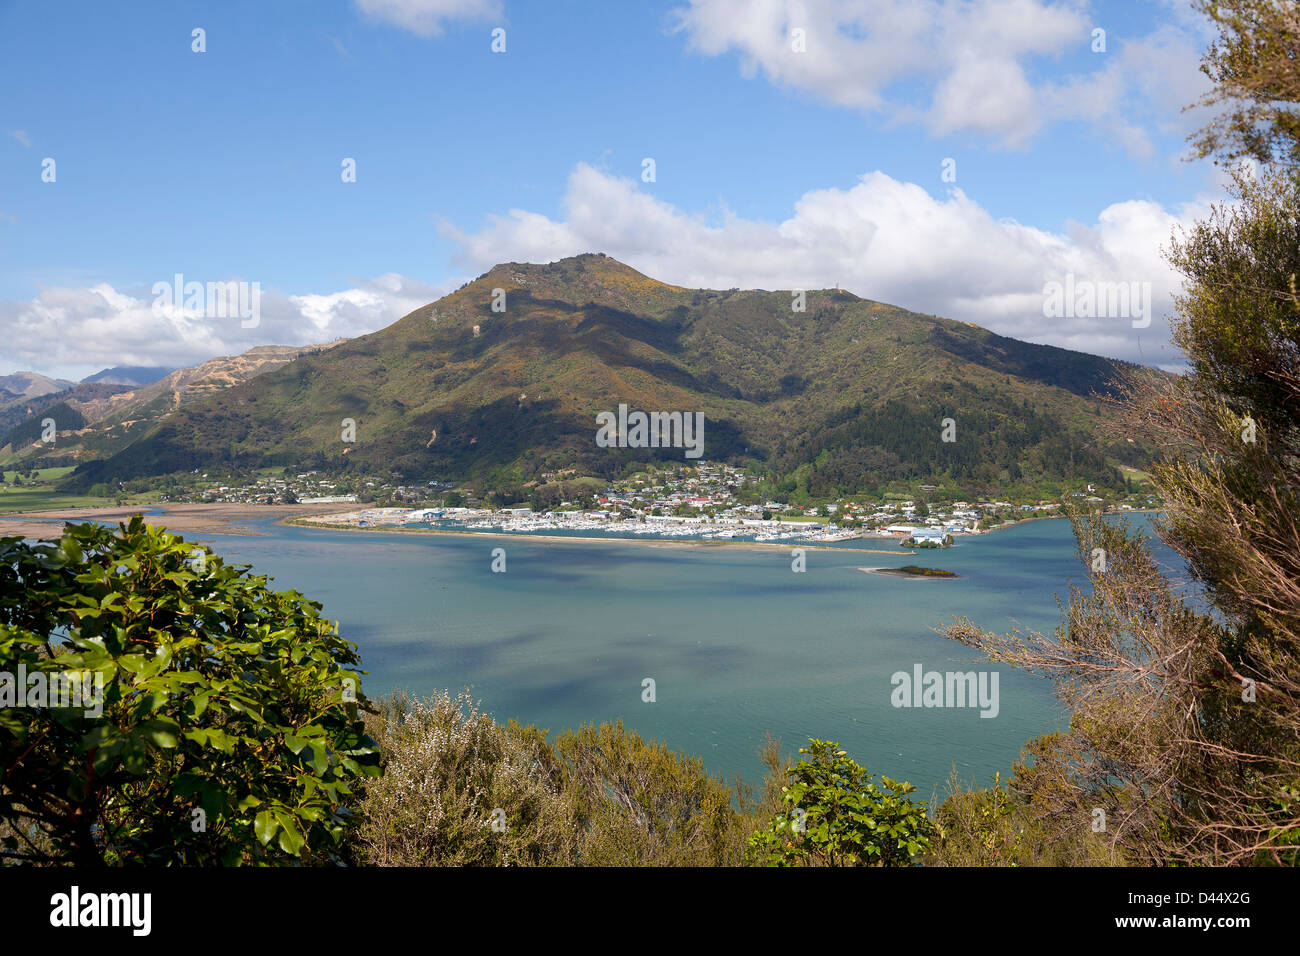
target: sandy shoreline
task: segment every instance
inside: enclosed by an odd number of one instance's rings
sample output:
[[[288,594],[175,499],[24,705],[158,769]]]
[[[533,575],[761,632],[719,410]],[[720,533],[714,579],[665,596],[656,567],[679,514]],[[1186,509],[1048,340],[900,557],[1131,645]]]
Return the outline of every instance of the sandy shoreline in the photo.
[[[38,538],[58,537],[66,523],[93,521],[123,522],[142,511],[155,510],[163,514],[144,514],[147,523],[164,525],[171,532],[179,534],[197,534],[210,533],[244,535],[262,535],[266,533],[240,522],[269,518],[280,520],[302,516],[329,514],[355,509],[355,505],[340,505],[331,510],[319,504],[295,505],[248,505],[225,503],[161,504],[145,506],[114,506],[27,512],[0,516],[0,536],[16,536]]]

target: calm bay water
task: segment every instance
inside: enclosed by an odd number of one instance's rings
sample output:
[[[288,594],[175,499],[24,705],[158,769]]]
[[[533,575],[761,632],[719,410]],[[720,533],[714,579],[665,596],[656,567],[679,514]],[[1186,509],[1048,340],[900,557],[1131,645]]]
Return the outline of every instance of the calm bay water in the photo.
[[[792,573],[789,551],[595,541],[329,531],[259,523],[268,536],[198,535],[227,559],[247,564],[318,601],[361,651],[370,697],[403,688],[419,693],[468,688],[497,719],[515,718],[556,731],[586,722],[614,721],[701,757],[710,770],[756,782],[762,771],[754,752],[769,730],[791,752],[811,736],[834,739],[871,772],[913,781],[924,798],[956,767],[963,779],[985,781],[996,769],[1006,772],[1027,738],[1061,727],[1065,719],[1045,682],[995,664],[935,633],[934,628],[962,615],[994,631],[1017,627],[1053,631],[1060,619],[1054,596],[1087,577],[1075,558],[1068,522],[1048,519],[958,541],[954,548],[912,556],[809,549],[806,573]],[[984,719],[977,708],[894,708],[890,675],[919,663],[927,670],[993,670],[999,673],[999,715]],[[945,568],[962,576],[954,580],[910,580],[860,572],[862,566],[896,567],[909,563]],[[491,550],[506,548],[507,572],[491,573]],[[656,702],[642,702],[642,679],[656,681]],[[857,540],[846,546],[890,547]]]

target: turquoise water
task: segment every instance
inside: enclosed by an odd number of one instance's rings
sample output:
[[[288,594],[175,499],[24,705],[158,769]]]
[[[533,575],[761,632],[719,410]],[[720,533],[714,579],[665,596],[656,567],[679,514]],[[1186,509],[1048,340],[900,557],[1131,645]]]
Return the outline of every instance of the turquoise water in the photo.
[[[363,687],[373,697],[402,687],[420,693],[468,688],[497,719],[514,718],[554,730],[620,718],[631,728],[701,757],[711,771],[756,781],[762,772],[754,752],[769,731],[793,751],[810,736],[835,739],[870,771],[912,781],[924,797],[956,767],[963,779],[987,780],[996,769],[1005,772],[1028,738],[1061,726],[1064,720],[1046,682],[995,664],[935,633],[934,628],[963,615],[990,629],[1032,628],[1051,632],[1060,620],[1054,596],[1085,580],[1066,521],[1045,519],[983,536],[958,538],[954,548],[915,555],[854,553],[846,547],[890,547],[860,540],[832,550],[807,550],[807,572],[792,573],[789,551],[594,541],[330,531],[260,523],[269,536],[196,535],[222,553],[314,598],[360,649],[368,674]],[[999,714],[984,719],[977,708],[894,708],[890,676],[920,663],[927,671],[989,670],[999,673]],[[946,568],[962,576],[954,580],[912,580],[862,573],[859,567],[909,564]],[[491,572],[493,548],[506,549],[506,573]],[[644,678],[655,680],[655,702],[642,701]]]

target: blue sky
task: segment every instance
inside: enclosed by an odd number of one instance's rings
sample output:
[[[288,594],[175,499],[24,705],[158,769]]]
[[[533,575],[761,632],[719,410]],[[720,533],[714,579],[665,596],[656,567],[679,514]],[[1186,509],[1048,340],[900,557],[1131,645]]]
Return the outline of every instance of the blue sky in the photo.
[[[1043,281],[1071,272],[1084,280],[1150,281],[1164,311],[1175,280],[1159,262],[1158,245],[1222,194],[1212,166],[1181,161],[1198,116],[1178,112],[1205,87],[1195,67],[1208,35],[1185,3],[1025,0],[678,0],[661,3],[583,3],[560,0],[264,0],[260,2],[0,2],[0,329],[0,374],[23,367],[76,378],[111,364],[189,364],[265,342],[321,341],[379,328],[502,260],[547,261],[580,251],[605,251],[662,280],[691,285],[791,288],[839,284],[862,295],[971,321],[1017,337],[1165,365],[1177,364],[1161,318],[1142,331],[1115,319],[1048,320],[1041,309]],[[267,319],[256,327],[151,309],[153,284],[181,272],[188,279],[258,281]],[[341,182],[342,159],[356,159],[356,183]],[[505,53],[492,52],[492,29],[505,29]],[[656,161],[655,182],[641,180],[644,157]],[[192,51],[192,29],[205,30],[206,51]],[[56,160],[56,181],[41,181],[46,157]],[[940,178],[945,158],[955,160],[955,183]],[[1096,27],[1105,29],[1105,52],[1093,51]],[[793,30],[804,29],[804,51],[793,50]]]

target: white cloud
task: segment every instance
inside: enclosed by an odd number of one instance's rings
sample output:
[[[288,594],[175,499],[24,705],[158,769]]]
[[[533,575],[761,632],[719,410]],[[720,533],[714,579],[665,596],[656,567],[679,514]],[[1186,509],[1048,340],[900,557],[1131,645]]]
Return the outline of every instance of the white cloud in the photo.
[[[476,273],[504,261],[546,262],[582,252],[602,251],[657,279],[686,287],[783,289],[841,287],[871,299],[978,324],[1012,337],[1153,364],[1177,363],[1165,321],[1179,280],[1160,255],[1176,224],[1189,224],[1207,212],[1206,202],[1190,203],[1172,211],[1150,201],[1120,201],[1101,210],[1093,224],[1073,224],[1063,235],[996,218],[957,188],[937,199],[920,187],[873,171],[849,189],[817,189],[798,198],[789,217],[780,223],[745,220],[727,214],[713,221],[678,209],[641,191],[634,180],[615,178],[581,163],[570,176],[561,221],[521,209],[491,218],[481,231],[466,232],[444,223],[441,232],[460,244],[459,264]],[[1045,319],[1043,285],[1072,273],[1078,281],[1151,283],[1154,316],[1149,328],[1135,330],[1126,318]]]
[[[44,288],[31,302],[0,302],[0,370],[31,370],[77,379],[105,367],[120,365],[192,366],[217,355],[240,353],[254,346],[270,344],[302,345],[361,335],[376,330],[450,291],[449,287],[431,285],[390,273],[335,294],[287,295],[271,290],[261,290],[259,325],[244,329],[239,318],[212,318],[193,310],[165,307],[155,314],[153,295],[131,295],[103,283],[90,288]]]
[[[20,129],[10,131],[9,135],[18,142],[25,147],[30,147],[32,144],[31,139],[25,131]]]
[[[441,35],[446,22],[456,20],[473,21],[500,20],[504,12],[501,0],[354,0],[355,5],[363,14],[374,19],[386,22],[424,37]]]
[[[995,217],[957,188],[940,197],[879,172],[867,173],[849,188],[814,189],[794,198],[790,216],[778,222],[743,219],[727,212],[710,218],[680,209],[643,191],[639,183],[578,164],[569,179],[559,219],[519,208],[491,218],[479,231],[463,231],[443,222],[439,231],[459,243],[458,266],[474,275],[504,261],[546,262],[582,252],[603,251],[657,279],[692,288],[808,289],[841,286],[864,297],[974,323],[1016,338],[1166,366],[1178,361],[1163,320],[1179,280],[1160,256],[1174,228],[1206,215],[1205,201],[1171,209],[1146,200],[1119,201],[1101,209],[1091,223],[1073,223],[1059,233]],[[113,365],[190,365],[262,344],[307,344],[373,332],[457,287],[459,278],[436,285],[389,273],[332,293],[288,295],[263,289],[260,325],[244,330],[238,318],[221,319],[170,307],[155,316],[152,293],[121,291],[106,283],[86,288],[45,287],[31,302],[0,301],[0,371],[28,369],[73,379]],[[1148,329],[1134,330],[1128,318],[1052,319],[1043,317],[1044,283],[1073,274],[1078,281],[1152,283],[1155,316]]]
[[[1206,82],[1196,68],[1206,31],[1203,21],[1180,10],[1148,37],[1108,36],[1108,52],[1092,55],[1096,66],[1081,75],[1041,76],[1062,55],[1091,50],[1094,22],[1086,0],[692,0],[674,11],[675,29],[685,34],[690,48],[709,56],[738,53],[744,76],[762,74],[771,82],[810,93],[830,103],[895,119],[920,121],[936,136],[965,132],[985,135],[1007,147],[1020,147],[1047,124],[1065,119],[1103,124],[1123,147],[1144,158],[1152,152],[1145,131],[1133,121],[1176,111],[1198,97]],[[795,52],[792,30],[805,32],[806,52]]]

